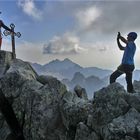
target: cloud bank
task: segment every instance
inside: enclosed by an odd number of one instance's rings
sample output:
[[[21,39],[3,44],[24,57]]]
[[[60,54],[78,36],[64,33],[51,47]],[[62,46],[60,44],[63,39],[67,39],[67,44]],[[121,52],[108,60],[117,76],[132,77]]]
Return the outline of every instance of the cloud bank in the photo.
[[[128,1],[114,1],[116,2],[110,1],[103,1],[99,2],[96,3],[94,1],[93,4],[88,5],[86,8],[81,8],[75,15],[78,25],[84,33],[93,32],[93,33],[110,34],[110,35],[115,32],[122,31],[126,32],[130,30],[139,30],[140,20],[137,16],[140,11],[140,1],[132,1],[134,2]]]
[[[115,38],[119,30],[123,35],[131,31],[136,31],[136,32],[140,30],[139,26],[140,24],[140,20],[137,16],[138,13],[140,13],[140,1],[129,2],[123,1],[114,1],[116,2],[108,1],[100,1],[98,2],[92,1],[84,3],[80,2],[76,2],[76,7],[71,7],[75,2],[69,2],[72,4],[67,4],[64,6],[68,6],[64,9],[68,9],[69,13],[67,14],[73,16],[73,20],[75,20],[75,24],[78,26],[74,26],[72,30],[67,31],[71,34],[64,33],[62,36],[54,36],[48,43],[44,45],[43,52],[45,54],[78,54],[82,52],[83,53],[87,52],[87,50],[90,50],[90,47],[82,44],[86,43],[84,41],[86,37],[89,42],[92,38],[94,40],[90,42],[93,43],[93,46],[96,47],[94,44],[98,42],[101,44],[98,48],[99,51],[102,52],[106,51],[106,40],[113,39],[114,39],[115,42],[114,36]],[[58,7],[56,9],[61,11],[57,12],[56,10],[56,14],[63,13]],[[74,36],[70,35],[74,32]],[[80,37],[82,36],[83,38]]]
[[[60,28],[64,26],[62,35],[58,36],[54,35],[44,46],[40,52],[46,54],[40,57],[48,57],[46,60],[50,57],[54,58],[59,57],[71,57],[76,59],[83,64],[85,60],[85,65],[89,64],[102,65],[105,67],[110,65],[113,67],[121,61],[122,54],[117,47],[116,40],[116,35],[119,30],[123,35],[131,31],[140,32],[140,18],[137,16],[140,12],[140,1],[93,1],[80,2],[70,1],[65,3],[61,1],[62,2],[56,3],[52,3],[50,8],[47,7],[50,3],[47,5],[46,3],[46,13],[43,14],[50,20],[54,19],[55,23],[55,27],[51,29],[58,34],[59,32],[53,30]],[[41,16],[34,17],[39,13],[34,1],[32,0],[22,0],[22,2],[20,5],[25,13],[34,18],[38,20]],[[67,22],[74,22],[73,26],[69,30],[65,24],[70,24]],[[60,23],[56,20],[62,20],[63,26],[60,21]],[[66,17],[68,21],[64,22]],[[69,16],[71,17],[69,21]],[[92,62],[90,61],[92,57]],[[69,34],[66,33],[69,32]]]

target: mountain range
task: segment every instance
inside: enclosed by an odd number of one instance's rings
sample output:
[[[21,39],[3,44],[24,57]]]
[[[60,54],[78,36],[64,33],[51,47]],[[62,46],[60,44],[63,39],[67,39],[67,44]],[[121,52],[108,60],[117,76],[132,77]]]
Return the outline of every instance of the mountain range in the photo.
[[[89,98],[92,98],[94,92],[109,84],[109,79],[110,75],[113,71],[105,69],[107,70],[95,67],[83,67],[77,64],[70,60],[70,59],[67,58],[63,60],[62,61],[57,59],[50,62],[44,65],[42,65],[35,63],[31,63],[32,66],[36,71],[39,75],[50,75],[62,81],[62,83],[66,85],[69,90],[72,91],[76,85],[80,85],[82,87],[86,89],[87,93]],[[124,75],[117,79],[117,83],[118,82],[125,87],[126,87],[126,83],[125,80]],[[135,70],[133,77],[134,80],[139,80],[140,74],[140,70]]]
[[[36,71],[41,75],[42,74],[47,75],[51,75],[55,76],[59,79],[61,80],[65,78],[70,80],[74,77],[73,76],[76,72],[80,72],[82,74],[86,77],[92,76],[93,75],[100,78],[103,78],[110,74],[113,71],[109,70],[106,70],[95,67],[87,67],[85,68],[71,61],[71,60],[67,58],[63,60],[62,61],[57,59],[50,62],[50,63],[44,65],[36,64],[38,63],[33,63],[31,64]]]

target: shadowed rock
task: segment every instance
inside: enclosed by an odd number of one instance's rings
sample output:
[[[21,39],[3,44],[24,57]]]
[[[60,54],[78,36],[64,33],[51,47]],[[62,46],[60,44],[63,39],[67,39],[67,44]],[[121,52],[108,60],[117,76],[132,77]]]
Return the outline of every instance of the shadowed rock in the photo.
[[[16,129],[15,124],[18,122],[22,129],[23,127],[23,134],[26,140],[139,140],[140,138],[140,98],[140,83],[136,82],[137,92],[138,93],[132,94],[127,93],[121,84],[115,83],[101,89],[94,94],[94,98],[92,101],[88,100],[85,89],[79,86],[75,87],[74,92],[67,91],[66,86],[54,77],[39,75],[35,72],[28,62],[26,62],[17,59],[13,60],[9,59],[6,63],[8,64],[8,68],[6,68],[0,79],[0,87],[3,93],[14,112],[17,119],[17,122],[8,122],[14,125],[10,130],[4,116],[1,112],[0,114],[0,140],[10,140],[15,139],[15,136],[11,130],[12,129]],[[1,61],[1,66],[4,62],[6,61]],[[2,101],[0,104],[5,105]],[[8,111],[5,108],[4,111]],[[21,140],[23,138],[17,138]],[[18,132],[21,130],[19,128]]]
[[[85,89],[81,87],[78,85],[76,86],[75,86],[74,90],[77,95],[79,98],[84,98],[82,99],[88,100],[87,94]]]
[[[12,133],[12,136],[8,136],[10,137],[7,139],[11,140],[9,139],[14,140],[24,140],[24,138],[22,130],[20,125],[11,106],[8,101],[5,97],[1,89],[0,90],[0,110],[2,113]]]
[[[130,137],[134,139],[140,139],[139,135],[140,133],[140,131],[136,129],[138,128],[136,127],[140,127],[140,114],[133,108],[131,108],[125,115],[117,117],[118,118],[113,119],[113,121],[105,126],[103,129],[103,134],[104,140],[110,140],[114,139],[116,140],[125,139],[129,137],[130,140]]]

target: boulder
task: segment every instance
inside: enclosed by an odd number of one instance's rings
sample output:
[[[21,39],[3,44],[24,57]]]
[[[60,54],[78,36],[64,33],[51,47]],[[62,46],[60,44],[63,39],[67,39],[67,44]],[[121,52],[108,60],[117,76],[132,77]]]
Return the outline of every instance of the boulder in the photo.
[[[136,128],[140,127],[140,114],[133,108],[131,108],[126,114],[118,117],[114,119],[108,124],[103,128],[103,131],[102,136],[104,139],[105,140],[117,140],[134,139],[140,139],[139,135],[140,133],[139,129]]]
[[[61,104],[60,108],[61,114],[64,124],[67,129],[69,129],[70,126],[71,128],[71,126],[76,128],[76,127],[79,122],[83,122],[87,121],[88,115],[92,110],[92,103],[91,103],[86,99],[85,101],[85,97],[80,96],[79,98],[76,93],[67,92],[64,96],[62,101]]]
[[[125,100],[129,105],[130,106],[134,108],[140,113],[140,93],[136,93],[132,94],[131,93],[129,94],[125,94],[123,98],[125,99]]]
[[[120,116],[124,114],[128,111],[130,107],[127,102],[123,99],[123,95],[126,94],[127,94],[123,87],[118,83],[116,83],[109,85],[109,86],[102,89],[96,92],[95,91],[94,97],[93,108],[92,119],[90,121],[92,125],[92,128],[98,132],[99,134],[100,129],[105,125],[112,121],[115,118]]]
[[[87,94],[85,89],[78,85],[76,86],[75,86],[74,90],[75,92],[79,98],[84,98],[82,99],[88,100]]]
[[[95,132],[90,129],[82,122],[80,122],[77,126],[75,138],[75,140],[100,140],[100,138]]]
[[[140,92],[140,81],[137,81],[135,79],[133,85],[135,90],[138,92]]]

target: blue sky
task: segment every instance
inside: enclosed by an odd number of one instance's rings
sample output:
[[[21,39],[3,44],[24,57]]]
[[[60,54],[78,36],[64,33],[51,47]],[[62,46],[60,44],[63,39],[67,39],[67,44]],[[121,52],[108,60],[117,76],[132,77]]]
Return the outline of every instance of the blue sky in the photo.
[[[10,25],[10,23],[14,23],[16,26],[15,31],[21,31],[22,37],[16,40],[16,47],[17,57],[26,61],[36,62],[42,64],[48,63],[50,61],[56,59],[62,59],[69,58],[75,62],[85,67],[90,66],[95,66],[108,69],[114,69],[120,64],[122,55],[123,53],[117,48],[116,39],[117,32],[120,31],[123,36],[127,36],[127,33],[131,31],[136,31],[139,36],[140,30],[140,20],[138,16],[140,12],[140,1],[130,1],[125,0],[123,1],[119,0],[113,1],[104,0],[100,1],[86,0],[0,0],[0,11],[2,11],[0,17],[6,25]],[[140,57],[139,52],[140,54],[139,44],[140,46],[140,39],[138,38],[136,42],[137,46],[137,52],[135,57],[136,67],[140,69],[140,62],[139,64]],[[2,49],[11,51],[10,42],[10,37],[3,37],[3,44]]]

